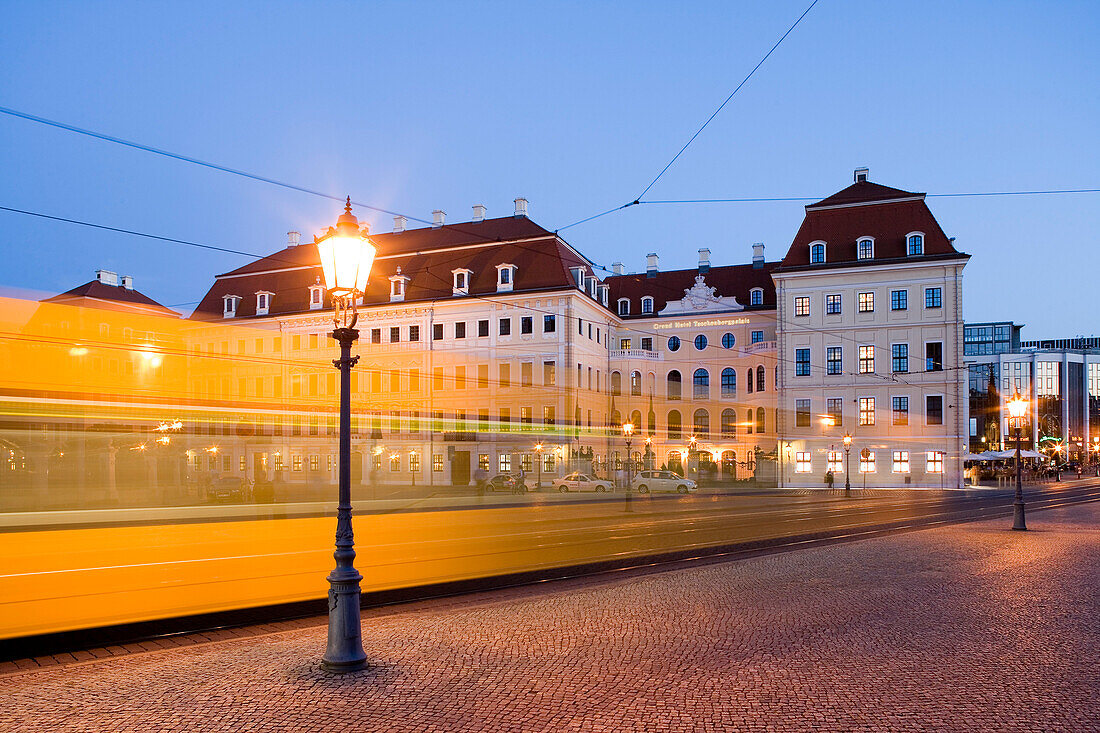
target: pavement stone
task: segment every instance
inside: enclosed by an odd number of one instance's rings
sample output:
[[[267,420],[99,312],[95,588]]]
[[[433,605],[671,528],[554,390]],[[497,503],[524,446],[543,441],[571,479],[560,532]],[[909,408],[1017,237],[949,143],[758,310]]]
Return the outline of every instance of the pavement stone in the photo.
[[[0,668],[0,730],[89,731],[355,730],[370,731],[1100,731],[1100,502],[1029,514],[1029,533],[1010,532],[1005,518],[646,574],[625,573],[365,611],[364,640],[372,666],[363,672],[336,678],[318,669],[327,631],[321,619],[263,625],[234,635],[213,633],[189,646],[108,649],[117,655],[43,667],[30,659]]]

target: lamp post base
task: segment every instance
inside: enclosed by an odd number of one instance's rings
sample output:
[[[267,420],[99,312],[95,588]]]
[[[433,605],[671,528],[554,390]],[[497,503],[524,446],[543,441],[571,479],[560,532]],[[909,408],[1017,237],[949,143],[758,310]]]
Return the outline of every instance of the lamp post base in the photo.
[[[1027,529],[1025,521],[1025,506],[1023,501],[1018,499],[1013,503],[1014,511],[1014,521],[1012,529],[1015,530],[1026,531]]]
[[[360,583],[362,576],[353,570],[349,573],[338,569],[330,574],[328,646],[321,662],[321,668],[328,672],[340,674],[357,671],[366,667],[366,656],[362,645],[360,599]]]

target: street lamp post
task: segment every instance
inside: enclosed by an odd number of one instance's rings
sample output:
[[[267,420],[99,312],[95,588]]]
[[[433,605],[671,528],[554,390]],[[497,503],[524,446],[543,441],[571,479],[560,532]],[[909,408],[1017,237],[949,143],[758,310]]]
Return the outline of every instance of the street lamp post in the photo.
[[[845,491],[846,495],[850,495],[850,469],[849,456],[852,443],[852,437],[847,431],[842,440],[845,452]]]
[[[1021,429],[1024,416],[1027,410],[1028,403],[1017,391],[1007,404],[1007,408],[1013,425],[1016,444],[1016,484],[1015,497],[1013,505],[1014,511],[1014,520],[1012,530],[1027,530],[1025,520],[1025,507],[1022,490],[1021,455]]]
[[[332,361],[340,374],[339,487],[334,557],[337,565],[329,575],[329,619],[327,647],[320,666],[329,672],[343,673],[361,669],[367,664],[362,642],[360,607],[360,582],[363,578],[354,568],[355,557],[350,488],[351,471],[350,450],[351,426],[350,411],[351,369],[359,359],[351,354],[351,348],[360,333],[355,328],[357,320],[357,298],[364,293],[376,251],[375,246],[360,229],[357,218],[352,214],[349,196],[344,213],[339,217],[337,225],[316,241],[326,285],[332,297],[334,308],[334,330],[331,335],[340,344],[340,359]]]
[[[536,458],[537,477],[536,482],[536,491],[541,491],[541,481],[542,459],[542,455],[544,448],[543,444],[539,441],[534,447]]]
[[[622,432],[625,439],[626,453],[626,481],[624,505],[624,511],[632,511],[631,461],[631,441],[634,431],[634,424],[625,422],[622,426]]]

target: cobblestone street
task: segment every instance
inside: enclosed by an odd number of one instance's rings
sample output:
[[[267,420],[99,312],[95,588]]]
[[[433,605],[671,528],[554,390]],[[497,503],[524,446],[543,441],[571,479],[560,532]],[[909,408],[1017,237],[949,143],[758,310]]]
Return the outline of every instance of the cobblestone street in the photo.
[[[337,679],[317,669],[327,633],[322,618],[297,629],[12,672],[1,676],[0,730],[248,730],[471,731],[957,730],[1088,731],[1100,730],[1100,628],[1100,502],[1029,514],[1030,533],[1010,533],[1006,518],[648,574],[631,573],[528,587],[364,612],[364,643],[373,666],[367,671]]]

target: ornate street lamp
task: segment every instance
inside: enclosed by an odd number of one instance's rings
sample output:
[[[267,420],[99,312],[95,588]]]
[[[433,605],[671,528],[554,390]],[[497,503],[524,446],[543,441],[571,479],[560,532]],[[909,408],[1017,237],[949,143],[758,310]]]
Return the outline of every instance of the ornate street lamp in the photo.
[[[362,642],[360,607],[360,582],[363,578],[354,568],[355,557],[350,490],[351,476],[350,448],[351,428],[350,411],[351,369],[359,359],[351,355],[352,344],[357,340],[357,298],[365,292],[376,249],[352,212],[349,196],[344,213],[339,217],[337,225],[316,241],[326,286],[334,303],[334,330],[331,335],[340,345],[340,359],[332,362],[340,373],[339,471],[339,494],[334,558],[337,566],[329,575],[329,620],[327,648],[320,665],[329,672],[344,673],[361,669],[367,664]]]
[[[1022,493],[1021,462],[1021,430],[1023,419],[1028,407],[1028,401],[1017,393],[1006,403],[1014,433],[1016,444],[1016,488],[1015,493],[1013,530],[1026,530],[1025,515],[1025,506]]]
[[[631,440],[634,433],[634,424],[625,422],[622,426],[622,432],[625,440],[626,452],[626,490],[624,504],[624,511],[632,511],[631,464]]]
[[[850,495],[850,469],[849,456],[852,443],[852,436],[846,432],[842,439],[845,452],[845,491],[846,495]]]
[[[536,487],[536,491],[541,491],[541,485],[542,455],[544,448],[543,444],[540,442],[533,447],[536,454],[537,474]]]

